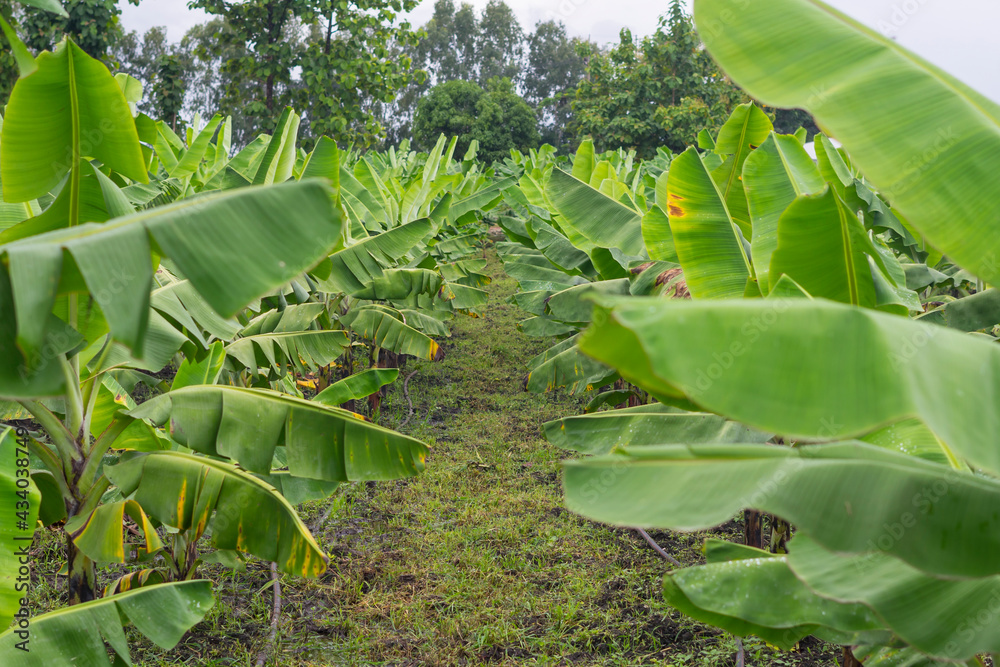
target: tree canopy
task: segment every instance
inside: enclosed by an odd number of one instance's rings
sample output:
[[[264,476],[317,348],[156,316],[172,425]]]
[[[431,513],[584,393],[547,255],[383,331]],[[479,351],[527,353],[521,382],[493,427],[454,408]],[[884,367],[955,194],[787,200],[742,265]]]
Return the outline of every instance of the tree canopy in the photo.
[[[669,13],[661,18],[658,30],[649,36],[637,41],[627,29],[622,30],[619,44],[606,53],[594,54],[587,69],[588,77],[580,81],[573,104],[578,134],[591,136],[600,150],[621,147],[635,148],[641,157],[651,157],[659,146],[665,146],[677,153],[694,142],[701,128],[718,129],[736,105],[750,99],[728,80],[703,49],[689,16],[685,14],[680,0],[672,0]]]
[[[417,147],[432,147],[441,134],[459,137],[455,152],[463,154],[475,139],[479,144],[478,157],[487,162],[501,160],[509,155],[510,149],[525,150],[539,146],[539,135],[533,110],[514,90],[512,82],[505,78],[496,78],[489,81],[486,89],[471,81],[454,80],[435,85],[418,104],[413,127],[413,138]]]

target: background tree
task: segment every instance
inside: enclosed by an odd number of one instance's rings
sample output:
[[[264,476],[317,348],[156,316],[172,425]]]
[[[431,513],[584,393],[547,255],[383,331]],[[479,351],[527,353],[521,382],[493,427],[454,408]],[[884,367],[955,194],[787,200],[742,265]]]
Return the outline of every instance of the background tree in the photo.
[[[10,46],[4,34],[0,30],[0,112],[7,101],[14,84],[19,76],[19,71]],[[19,32],[18,28],[22,14],[20,6],[13,6],[9,3],[4,3],[0,8],[0,15]]]
[[[254,122],[244,114],[244,107],[227,105],[227,91],[237,91],[241,87],[246,88],[244,92],[229,92],[237,99],[242,96],[246,99],[260,91],[250,91],[251,85],[242,76],[234,80],[225,70],[225,64],[230,60],[241,58],[246,55],[245,45],[227,35],[233,31],[224,18],[216,17],[204,23],[193,26],[185,34],[180,43],[179,54],[186,71],[186,88],[184,111],[186,117],[198,110],[206,114],[221,112],[233,117],[232,138],[235,145],[243,145],[252,138]]]
[[[69,17],[63,17],[51,12],[43,11],[24,12],[19,32],[28,48],[37,53],[46,49],[50,50],[66,35],[70,36],[86,53],[109,64],[109,52],[124,35],[118,18],[121,13],[117,0],[68,0],[62,3]],[[128,0],[130,4],[138,5],[140,0]]]
[[[474,139],[479,142],[478,157],[487,162],[501,160],[509,155],[510,149],[525,150],[539,146],[539,136],[533,110],[515,91],[509,79],[500,78],[491,80],[485,90],[476,83],[468,81],[449,81],[434,86],[418,104],[413,127],[413,141],[418,148],[425,149],[432,147],[442,133],[451,136],[458,136],[456,154],[463,154]]]
[[[416,43],[409,22],[395,22],[400,13],[414,9],[418,0],[247,0],[241,3],[228,0],[193,0],[188,4],[226,19],[229,30],[219,35],[211,51],[217,55],[229,52],[221,69],[227,86],[221,109],[230,113],[239,106],[253,132],[268,131],[284,106],[293,105],[303,111],[303,143],[308,147],[310,140],[324,133],[342,142],[355,141],[370,145],[384,133],[373,111],[373,105],[387,102],[411,78],[417,78],[407,55],[400,55],[394,45]]]
[[[184,104],[185,92],[185,70],[180,56],[173,54],[164,54],[160,56],[155,78],[151,90],[152,105],[155,112],[155,117],[161,119],[170,124],[175,131],[178,129],[178,122]]]
[[[534,32],[527,36],[528,55],[523,80],[524,98],[536,109],[542,141],[568,151],[573,150],[572,134],[566,130],[572,123],[572,101],[579,83],[583,79],[589,59],[598,50],[594,44],[577,38],[568,38],[564,23],[551,21],[537,23]]]
[[[325,135],[340,141],[351,141],[366,146],[375,144],[385,133],[379,111],[383,105],[391,104],[399,90],[412,81],[418,84],[424,80],[425,72],[412,70],[412,61],[403,49],[417,45],[418,36],[406,21],[395,26],[397,12],[413,10],[419,0],[392,1],[370,0],[353,8],[345,2],[322,1],[323,14],[318,21],[321,39],[311,38],[301,60],[303,86],[297,107],[303,110],[304,131],[314,137]]]
[[[511,8],[501,0],[489,0],[483,11],[479,24],[476,59],[477,81],[484,86],[492,79],[499,77],[511,80],[515,86],[521,82],[523,71],[524,33]]]
[[[696,141],[697,131],[703,128],[717,129],[731,113],[732,107],[749,99],[724,76],[702,47],[680,0],[672,0],[668,14],[661,18],[657,31],[637,43],[627,29],[622,31],[620,42],[606,54],[595,54],[589,64],[586,78],[579,84],[573,104],[578,135],[591,135],[600,149],[623,147],[635,148],[642,158],[654,155],[657,147],[665,146],[677,153]]]

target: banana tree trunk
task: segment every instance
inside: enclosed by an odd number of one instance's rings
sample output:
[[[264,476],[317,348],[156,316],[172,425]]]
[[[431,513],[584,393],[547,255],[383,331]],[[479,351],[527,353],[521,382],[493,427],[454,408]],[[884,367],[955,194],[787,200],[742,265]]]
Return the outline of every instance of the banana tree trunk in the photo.
[[[763,538],[762,521],[763,515],[758,510],[746,509],[744,512],[744,535],[745,545],[761,549],[763,548]]]
[[[863,667],[862,663],[856,659],[850,647],[845,646],[843,649],[843,667]]]
[[[96,572],[94,562],[80,551],[74,544],[71,536],[67,532],[66,539],[66,550],[68,569],[68,586],[69,604],[73,605],[87,602],[96,599]]]

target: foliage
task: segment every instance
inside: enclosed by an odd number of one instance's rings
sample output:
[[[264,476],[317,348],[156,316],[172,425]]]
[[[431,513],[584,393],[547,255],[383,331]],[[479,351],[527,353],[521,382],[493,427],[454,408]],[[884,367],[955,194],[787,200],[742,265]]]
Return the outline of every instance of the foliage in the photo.
[[[511,149],[523,151],[537,146],[539,141],[534,113],[521,97],[516,94],[510,80],[500,79],[489,82],[486,91],[471,81],[450,81],[434,87],[419,103],[413,129],[414,140],[418,146],[429,147],[440,134],[458,136],[457,152],[465,153],[474,141],[478,143],[478,155],[487,163],[507,157]]]
[[[622,147],[635,148],[641,158],[652,157],[659,146],[678,151],[695,142],[699,129],[717,129],[736,105],[746,100],[745,96],[727,80],[702,48],[689,17],[684,14],[680,0],[672,0],[670,14],[663,16],[655,33],[636,42],[628,30],[622,30],[620,42],[608,54],[593,54],[587,68],[588,76],[579,83],[572,106],[576,116],[575,125],[579,136],[591,135],[599,149]]]
[[[371,111],[361,103],[388,102],[397,89],[420,75],[412,70],[408,56],[401,55],[392,47],[409,45],[417,38],[406,21],[396,24],[397,15],[416,6],[414,0],[366,0],[349,4],[323,0],[294,0],[280,4],[261,0],[234,4],[221,0],[193,0],[190,5],[226,19],[228,27],[207,50],[212,56],[225,55],[226,91],[221,108],[229,113],[241,108],[256,133],[271,126],[285,106],[293,104],[305,109],[303,130],[313,141],[324,133],[341,142],[356,140],[365,145],[378,139],[383,130]]]
[[[552,442],[593,456],[568,462],[563,474],[569,508],[612,525],[694,531],[709,528],[744,510],[746,546],[707,540],[704,565],[674,569],[664,578],[663,597],[679,611],[739,636],[754,635],[785,649],[811,635],[846,646],[868,665],[981,663],[982,654],[997,655],[996,620],[987,610],[998,572],[970,546],[997,540],[992,508],[1000,461],[987,433],[998,417],[992,401],[999,312],[994,291],[981,288],[997,276],[995,198],[983,158],[968,149],[998,142],[996,105],[886,39],[814,0],[753,2],[735,18],[726,0],[695,0],[695,16],[710,51],[737,83],[769,104],[804,108],[843,143],[843,149],[817,134],[815,162],[803,148],[807,130],[778,134],[770,117],[753,103],[738,105],[717,132],[707,129],[649,183],[583,144],[572,163],[572,176],[543,151],[511,164],[523,168],[518,195],[508,197],[516,216],[500,220],[509,241],[500,251],[523,291],[514,300],[534,317],[521,324],[525,333],[560,336],[563,340],[529,363],[528,390],[543,391],[564,386],[586,393],[619,380],[589,402],[592,410],[627,399],[634,407],[556,421],[546,428]],[[963,128],[959,138],[944,140],[939,127],[945,117]],[[751,526],[767,514],[769,544]],[[775,45],[774,33],[794,36]]]
[[[376,416],[383,386],[398,374],[373,383],[353,371],[392,367],[404,353],[435,360],[441,348],[430,336],[447,336],[455,313],[477,315],[486,304],[485,277],[463,258],[477,249],[479,217],[501,198],[478,164],[453,159],[456,141],[440,137],[428,155],[407,151],[360,157],[322,136],[309,154],[297,146],[300,115],[285,107],[270,134],[258,136],[232,156],[232,119],[218,114],[204,123],[197,115],[183,132],[137,111],[143,84],[123,72],[116,76],[68,39],[34,59],[6,26],[21,72],[6,109],[0,144],[2,186],[0,259],[0,388],[2,414],[33,419],[24,444],[30,452],[29,505],[40,504],[43,525],[60,524],[71,608],[38,618],[40,626],[62,635],[87,634],[93,647],[53,642],[45,659],[55,663],[82,649],[95,665],[107,658],[101,635],[124,661],[129,659],[121,622],[151,617],[173,604],[176,628],[139,628],[159,646],[169,647],[208,610],[209,582],[186,585],[197,576],[209,541],[228,563],[256,555],[290,574],[316,578],[326,569],[327,559],[291,503],[330,496],[342,483],[413,476],[423,469],[427,446],[333,404],[369,399],[369,415]],[[178,112],[180,95],[156,86],[182,77],[178,60],[162,60],[154,87],[158,104]],[[95,566],[110,562],[140,566],[100,593]],[[309,402],[299,385],[320,394],[339,369],[347,391]],[[15,522],[0,523],[0,541],[8,548]],[[178,368],[171,387],[155,377],[170,365]],[[12,596],[14,577],[4,576],[3,595]],[[139,406],[132,395],[141,391],[150,399]]]
[[[542,141],[561,149],[570,147],[573,115],[572,104],[577,85],[583,79],[588,60],[596,51],[592,44],[578,38],[568,38],[564,24],[550,20],[536,24],[534,32],[527,36],[528,53],[523,82],[525,99],[537,109]]]
[[[87,53],[97,59],[106,60],[109,53],[121,38],[123,33],[118,21],[121,11],[116,0],[68,0],[64,3],[68,16],[61,16],[55,13],[38,11],[26,12],[21,27],[26,45],[36,52],[53,48],[64,35],[68,36]],[[138,5],[141,0],[129,0],[130,4]]]

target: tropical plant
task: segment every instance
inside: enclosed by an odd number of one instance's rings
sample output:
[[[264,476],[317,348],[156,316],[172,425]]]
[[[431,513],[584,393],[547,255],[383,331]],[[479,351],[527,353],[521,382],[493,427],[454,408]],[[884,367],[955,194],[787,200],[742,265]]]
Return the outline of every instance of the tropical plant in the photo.
[[[990,600],[998,569],[980,557],[997,534],[990,498],[1000,492],[998,455],[988,439],[995,420],[992,328],[1000,319],[991,290],[960,298],[996,279],[997,230],[988,147],[997,143],[997,106],[896,44],[815,0],[754,1],[735,14],[725,0],[695,0],[695,19],[708,50],[735,82],[769,105],[806,108],[844,149],[822,136],[816,141],[817,164],[804,155],[799,138],[771,133],[763,113],[743,106],[714,137],[706,135],[672,163],[657,201],[668,215],[641,229],[650,258],[671,239],[692,301],[597,295],[591,326],[577,338],[577,348],[668,405],[737,421],[773,438],[736,442],[704,425],[697,434],[671,427],[637,431],[627,412],[595,441],[596,425],[574,424],[575,436],[550,428],[557,441],[597,456],[566,463],[565,484],[569,507],[592,518],[619,525],[695,530],[717,525],[746,507],[774,515],[770,551],[708,541],[705,565],[673,570],[664,581],[664,597],[683,612],[742,636],[753,634],[784,648],[811,634],[847,646],[867,665],[981,663],[978,656],[1000,651]],[[771,34],[789,35],[777,45]]]
[[[405,154],[365,160],[322,137],[309,154],[295,146],[300,116],[286,108],[271,135],[262,135],[231,157],[231,119],[218,115],[203,125],[198,117],[178,135],[169,124],[134,112],[143,88],[133,77],[112,75],[69,40],[33,58],[6,22],[2,24],[22,72],[8,103],[0,137],[0,220],[0,411],[5,419],[30,418],[34,423],[15,438],[5,429],[2,444],[31,464],[23,525],[64,523],[70,607],[32,620],[45,636],[63,636],[45,649],[46,661],[82,655],[98,664],[106,655],[102,641],[78,644],[64,638],[81,632],[104,639],[127,661],[120,623],[128,617],[155,643],[168,648],[211,607],[209,582],[193,582],[204,559],[235,564],[246,553],[274,562],[282,572],[312,577],[323,573],[327,559],[292,505],[326,497],[345,481],[404,478],[422,470],[427,446],[338,407],[373,394],[399,374],[381,367],[380,350],[432,358],[454,312],[476,314],[485,304],[483,265],[463,258],[476,249],[478,215],[499,203],[503,189],[470,160],[452,160],[455,143],[442,137],[430,155]],[[331,369],[347,353],[341,380],[328,372],[313,401],[306,401],[295,378]],[[98,590],[95,564],[126,561],[142,567]],[[2,540],[6,574],[16,567],[15,522],[5,520]],[[368,338],[375,368],[356,373],[352,350]],[[18,607],[13,577],[4,579],[2,613],[9,620]],[[142,620],[166,613],[176,617],[176,626],[158,631]],[[141,385],[158,394],[138,406],[129,394]],[[171,363],[178,365],[171,387],[153,375]],[[4,642],[3,663],[17,664],[14,642]],[[133,521],[139,544],[122,534],[127,521]],[[206,555],[198,545],[209,537],[218,551]]]

